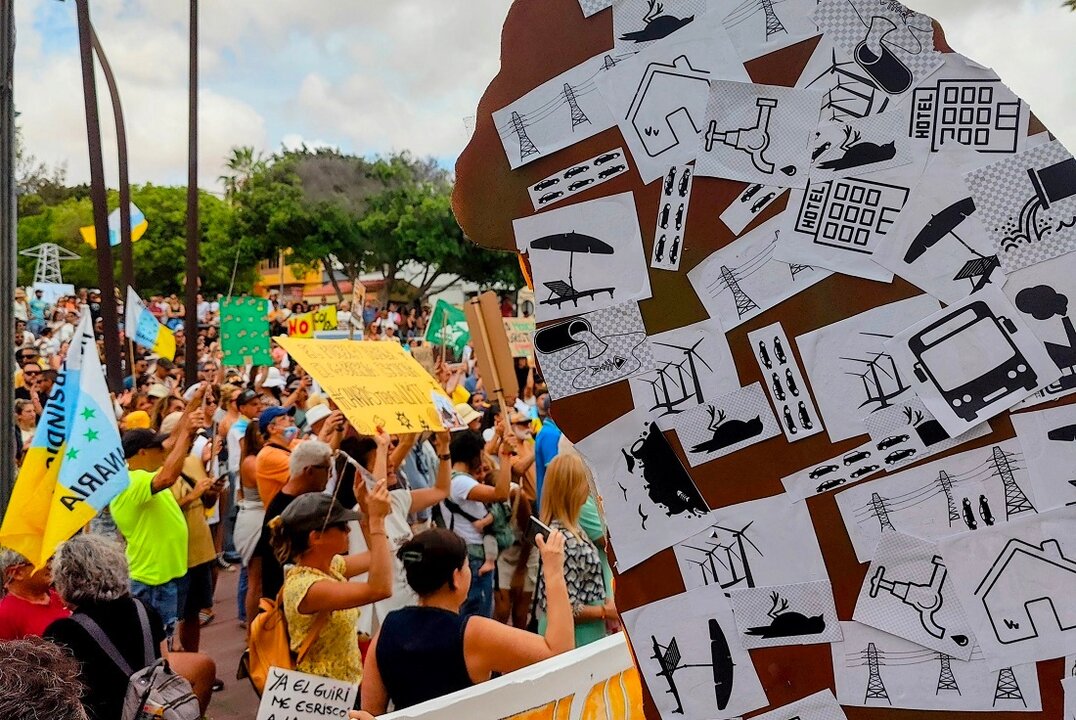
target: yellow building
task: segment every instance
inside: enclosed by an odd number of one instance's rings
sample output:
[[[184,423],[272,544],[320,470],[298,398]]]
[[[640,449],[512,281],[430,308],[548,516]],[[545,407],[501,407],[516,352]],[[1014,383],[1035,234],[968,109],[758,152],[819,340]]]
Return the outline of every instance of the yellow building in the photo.
[[[320,267],[304,270],[304,266],[282,263],[280,256],[267,260],[262,260],[258,265],[258,277],[253,289],[254,295],[265,296],[271,291],[283,289],[283,299],[285,303],[297,302],[323,285],[323,275]]]

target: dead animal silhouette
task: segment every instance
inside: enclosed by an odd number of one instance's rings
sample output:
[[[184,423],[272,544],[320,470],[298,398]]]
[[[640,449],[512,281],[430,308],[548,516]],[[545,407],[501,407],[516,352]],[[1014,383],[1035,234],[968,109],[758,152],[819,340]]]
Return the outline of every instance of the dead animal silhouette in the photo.
[[[825,619],[820,615],[808,617],[800,613],[787,611],[788,607],[788,601],[781,598],[777,592],[771,592],[771,598],[773,605],[771,609],[767,614],[771,619],[770,625],[747,628],[746,634],[766,638],[776,638],[818,634],[824,631],[826,627]]]
[[[704,452],[712,452],[752,438],[762,434],[764,427],[760,415],[748,421],[736,420],[725,421],[725,411],[721,411],[715,417],[715,409],[711,405],[708,409],[711,420],[708,429],[713,433],[713,437],[691,448],[691,452],[695,453]]]
[[[672,33],[690,23],[694,20],[694,15],[683,18],[663,14],[663,5],[655,0],[649,0],[649,9],[643,20],[645,24],[643,29],[623,34],[620,39],[626,41],[639,43],[663,39]]]
[[[850,126],[845,126],[845,139],[840,148],[845,153],[840,157],[825,161],[818,165],[819,169],[837,171],[887,161],[896,156],[896,149],[893,141],[881,145],[869,142],[859,142],[862,133],[857,131],[853,132]]]

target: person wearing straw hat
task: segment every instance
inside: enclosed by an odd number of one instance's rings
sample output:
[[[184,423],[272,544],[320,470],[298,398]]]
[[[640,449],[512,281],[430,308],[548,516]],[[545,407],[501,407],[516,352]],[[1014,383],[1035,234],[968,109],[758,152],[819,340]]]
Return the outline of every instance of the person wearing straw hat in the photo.
[[[283,598],[291,648],[296,652],[316,626],[319,630],[317,638],[296,669],[303,672],[353,683],[362,681],[362,659],[357,642],[356,631],[360,607],[391,596],[393,569],[384,520],[390,509],[387,482],[381,479],[365,499],[367,531],[371,549],[367,552],[347,556],[349,523],[360,519],[358,513],[344,508],[332,498],[321,493],[308,493],[296,499],[281,514],[270,521],[271,543],[279,563],[293,565],[287,570],[283,589]],[[369,572],[367,582],[350,582],[353,577]]]

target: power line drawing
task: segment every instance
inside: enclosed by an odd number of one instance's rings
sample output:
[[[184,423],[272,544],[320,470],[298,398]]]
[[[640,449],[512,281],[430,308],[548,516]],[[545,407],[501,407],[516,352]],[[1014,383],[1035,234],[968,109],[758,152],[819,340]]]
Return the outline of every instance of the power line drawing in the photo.
[[[650,385],[654,395],[654,402],[649,411],[662,410],[662,416],[681,412],[678,406],[691,401],[700,405],[705,399],[701,383],[701,370],[696,363],[700,364],[712,373],[712,368],[698,351],[699,346],[704,342],[705,338],[701,338],[690,347],[656,342],[651,344],[680,351],[684,355],[684,359],[678,362],[666,362],[655,369],[659,377],[652,380],[643,380]]]
[[[725,27],[735,27],[749,21],[761,11],[764,16],[765,38],[768,42],[773,36],[781,33],[788,34],[787,30],[775,11],[775,0],[746,0],[731,11],[724,21]]]
[[[511,120],[513,131],[517,136],[519,141],[519,152],[521,159],[540,152],[528,136],[526,130],[526,126],[522,118],[518,112],[512,111]]]
[[[873,413],[893,405],[892,401],[904,395],[910,388],[901,375],[892,356],[884,351],[866,351],[869,357],[839,357],[840,360],[865,366],[862,372],[845,372],[844,374],[860,378],[863,384],[864,400],[860,403],[859,408],[870,408],[874,403],[878,404],[869,411]],[[892,338],[891,334],[867,332],[859,332],[859,336],[865,338],[880,338],[883,342]]]
[[[871,506],[873,514],[878,520],[881,532],[887,532],[885,531],[895,532],[895,529],[888,515],[887,501],[876,492],[871,495]]]
[[[994,697],[993,705],[996,706],[998,700],[1019,700],[1026,708],[1026,703],[1012,668],[1002,668],[999,672]]]
[[[570,84],[564,82],[563,89],[563,93],[571,111],[571,120],[573,132],[578,125],[591,122],[580,107],[573,88]]]
[[[603,70],[609,70],[616,66],[620,61],[620,60],[613,58],[611,55],[607,54],[603,56]]]
[[[945,495],[947,501],[949,526],[952,527],[954,521],[960,521],[960,512],[957,507],[952,492],[952,481],[948,473],[944,470],[939,472],[938,483],[941,490]]]
[[[792,279],[794,282],[796,277],[800,272],[809,271],[813,271],[816,269],[814,266],[794,263],[788,263],[789,271]]]
[[[747,534],[747,530],[753,524],[753,520],[741,528],[734,529],[716,525],[712,526],[710,537],[706,542],[707,547],[683,545],[686,549],[702,554],[700,558],[688,558],[688,562],[699,567],[703,585],[717,584],[725,590],[743,583],[748,588],[756,587],[749,557],[749,547],[760,557],[765,556]]]
[[[737,279],[734,273],[726,266],[720,266],[721,277],[724,284],[732,293],[734,298],[738,315],[742,318],[749,313],[760,308],[740,287]]]
[[[954,691],[959,695],[961,694],[956,680],[951,668],[951,656],[939,652],[937,655],[940,665],[939,676],[935,694],[937,695],[943,690],[950,691]]]
[[[888,704],[892,704],[890,700],[880,673],[880,668],[884,663],[884,654],[881,659],[874,643],[869,643],[866,649],[866,658],[869,670],[868,679],[864,700],[864,702],[873,699],[884,699]]]
[[[1002,479],[1004,490],[1006,519],[1027,512],[1036,512],[1035,508],[1015,480],[1012,464],[1009,455],[998,447],[993,447],[992,458],[995,469],[995,474]]]

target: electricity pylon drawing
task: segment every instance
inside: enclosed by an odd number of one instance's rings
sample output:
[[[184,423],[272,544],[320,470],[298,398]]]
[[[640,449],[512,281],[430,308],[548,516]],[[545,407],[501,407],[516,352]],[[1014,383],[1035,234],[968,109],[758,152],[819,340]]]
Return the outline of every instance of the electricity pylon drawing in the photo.
[[[869,673],[865,697],[864,701],[871,699],[884,699],[887,703],[891,704],[890,700],[880,674],[880,665],[884,663],[884,656],[880,659],[879,653],[874,643],[869,643],[866,652]]]
[[[743,318],[747,313],[760,308],[741,288],[733,272],[726,266],[722,265],[720,271],[723,282],[730,289],[733,294],[737,312],[739,317]]]
[[[1012,667],[1002,668],[999,672],[995,692],[993,706],[996,706],[997,700],[1020,700],[1022,704],[1026,707],[1026,702],[1016,679]]]
[[[1008,454],[998,447],[993,447],[992,462],[995,468],[995,474],[1002,479],[1004,491],[1006,515],[1007,519],[1025,512],[1036,512],[1035,508],[1016,482]]]
[[[936,690],[936,696],[943,690],[947,690],[956,691],[959,696],[961,694],[954,675],[951,668],[951,657],[943,653],[937,653],[940,664],[940,669],[938,682]]]
[[[885,500],[876,492],[871,495],[871,503],[872,513],[879,521],[881,532],[891,531],[895,533],[895,528],[892,524],[888,516],[888,511]]]
[[[779,18],[776,14],[773,7],[773,0],[760,0],[763,9],[765,14],[766,28],[766,36],[767,40],[775,34],[783,32],[787,34],[787,31]]]
[[[566,83],[563,86],[563,92],[565,99],[569,106],[571,111],[571,119],[573,132],[578,125],[585,123],[590,123],[589,119],[579,106],[574,90],[570,84]]]
[[[513,112],[511,116],[511,122],[513,127],[513,131],[519,137],[520,151],[520,158],[523,159],[532,155],[540,152],[528,136],[526,130],[526,126],[518,112]]]
[[[947,472],[943,469],[939,474],[938,482],[947,500],[949,520],[950,527],[952,527],[954,521],[960,521],[961,516],[952,493],[952,481]]]

